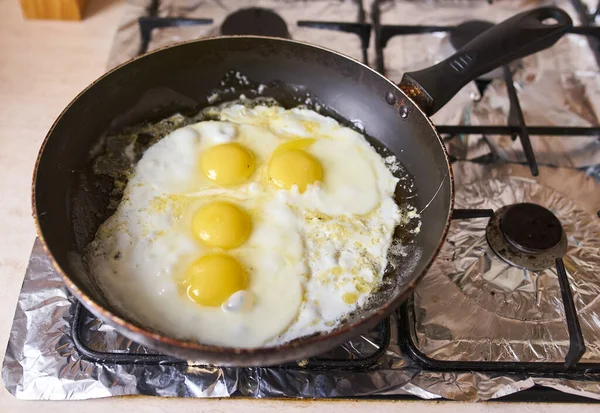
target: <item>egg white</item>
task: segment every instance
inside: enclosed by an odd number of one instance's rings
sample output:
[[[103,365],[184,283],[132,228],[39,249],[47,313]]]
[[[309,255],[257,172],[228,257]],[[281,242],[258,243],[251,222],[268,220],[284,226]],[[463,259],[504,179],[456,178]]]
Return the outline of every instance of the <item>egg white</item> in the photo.
[[[237,347],[254,347],[275,345],[303,336],[331,330],[338,326],[348,314],[364,304],[381,283],[394,230],[401,217],[393,195],[397,180],[361,134],[313,111],[260,105],[252,108],[237,104],[209,109],[221,120],[202,122],[176,130],[148,149],[138,163],[117,211],[100,228],[89,248],[88,265],[109,300],[132,319],[171,336],[196,340],[203,343]],[[251,237],[238,248],[228,251],[248,269],[250,283],[248,289],[256,298],[250,310],[234,312],[199,306],[181,294],[176,283],[186,266],[199,256],[212,251],[194,239],[190,231],[191,214],[203,203],[228,198],[251,212],[252,226]],[[280,144],[300,138],[316,139],[306,150],[320,162],[324,172],[323,181],[310,185],[303,194],[295,187],[288,191],[277,188],[269,182],[267,170],[269,159]],[[198,164],[201,154],[212,146],[234,141],[249,148],[256,158],[256,170],[247,183],[238,186],[222,188],[200,175]]]

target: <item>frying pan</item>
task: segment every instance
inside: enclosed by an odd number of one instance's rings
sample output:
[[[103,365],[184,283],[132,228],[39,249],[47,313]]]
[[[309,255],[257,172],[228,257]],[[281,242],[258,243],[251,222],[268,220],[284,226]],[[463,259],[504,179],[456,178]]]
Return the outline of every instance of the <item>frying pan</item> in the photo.
[[[398,86],[369,67],[333,51],[316,46],[284,39],[248,36],[212,38],[175,45],[134,59],[105,74],[77,96],[56,120],[40,149],[33,177],[33,209],[39,236],[56,269],[62,276],[68,288],[91,312],[130,339],[181,359],[240,366],[269,365],[304,359],[324,352],[377,325],[406,299],[411,289],[432,262],[445,238],[453,208],[453,180],[448,158],[439,135],[429,118],[469,81],[513,60],[552,46],[572,24],[568,15],[558,8],[546,7],[523,12],[484,32],[451,57],[430,68],[406,74]],[[276,347],[248,349],[219,347],[168,337],[129,320],[109,303],[97,287],[82,261],[83,249],[93,238],[98,226],[109,216],[108,201],[113,182],[90,172],[90,166],[107,133],[141,122],[159,119],[179,111],[197,110],[208,105],[207,98],[219,86],[224,74],[233,69],[241,71],[248,79],[265,84],[279,84],[279,99],[295,102],[308,91],[340,119],[360,119],[378,152],[395,155],[412,179],[417,190],[412,201],[421,214],[422,230],[409,242],[406,259],[391,276],[392,282],[377,292],[367,305],[332,332],[298,339]]]

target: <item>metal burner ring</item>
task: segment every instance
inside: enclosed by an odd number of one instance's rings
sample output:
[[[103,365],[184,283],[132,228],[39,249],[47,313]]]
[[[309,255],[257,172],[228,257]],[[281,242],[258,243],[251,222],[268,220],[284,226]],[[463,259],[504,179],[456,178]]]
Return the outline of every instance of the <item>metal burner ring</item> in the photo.
[[[486,238],[492,250],[502,259],[512,265],[531,271],[537,271],[547,269],[555,266],[555,259],[562,257],[566,254],[568,245],[566,234],[562,231],[560,239],[554,246],[542,252],[538,253],[520,251],[507,240],[501,229],[501,221],[510,206],[506,206],[498,209],[494,215],[490,219],[486,228]]]

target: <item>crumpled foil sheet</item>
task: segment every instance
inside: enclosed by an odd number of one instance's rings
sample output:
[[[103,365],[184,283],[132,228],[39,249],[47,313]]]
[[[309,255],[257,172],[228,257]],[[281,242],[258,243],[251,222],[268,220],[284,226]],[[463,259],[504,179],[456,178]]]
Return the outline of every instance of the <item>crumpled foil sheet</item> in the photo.
[[[419,349],[427,355],[438,360],[471,361],[562,361],[568,351],[569,339],[556,269],[552,268],[534,272],[511,266],[497,256],[489,247],[484,234],[488,219],[456,220],[451,225],[447,239],[434,264],[423,281],[416,289],[415,300]],[[455,208],[490,208],[496,210],[502,206],[522,202],[532,202],[549,208],[560,220],[567,236],[569,246],[564,261],[587,348],[581,361],[600,362],[600,219],[593,208],[600,208],[600,184],[578,171],[543,168],[540,175],[555,187],[547,186],[527,176],[526,169],[520,176],[514,172],[524,168],[519,165],[501,168],[488,168],[496,174],[465,182],[456,188]],[[580,179],[568,187],[560,174]]]
[[[137,364],[117,364],[90,361],[80,355],[72,340],[70,324],[76,307],[74,300],[53,268],[40,243],[36,240],[20,295],[2,371],[3,381],[9,392],[22,399],[74,400],[129,395],[150,395],[170,397],[219,397],[360,398],[411,395],[426,399],[443,398],[470,401],[494,399],[530,388],[537,384],[578,395],[600,399],[600,381],[582,381],[472,372],[462,373],[424,371],[400,350],[396,314],[390,318],[391,343],[373,367],[355,372],[339,369],[283,368],[224,368],[209,365]],[[440,274],[437,263],[416,290],[417,311],[421,316],[434,313],[451,301],[455,307],[469,302],[447,275]],[[149,353],[153,352],[122,337],[110,327],[91,317],[84,319],[83,339],[90,348],[97,351]],[[594,180],[574,170],[542,168],[539,179],[566,185],[576,196],[579,189],[588,196],[580,194],[574,200],[580,207],[579,198],[587,198],[585,205],[598,206],[600,193]],[[527,176],[526,168],[519,166],[484,166],[468,163],[454,164],[457,184],[493,179],[506,179],[507,175]],[[377,333],[369,333],[334,351],[329,357],[361,357],[372,354],[378,347]],[[431,318],[421,317],[415,326],[420,346],[430,338],[422,333],[438,329]],[[590,339],[588,331],[600,331],[600,322],[588,309],[583,316],[586,339]],[[541,346],[535,350],[541,353],[540,360],[561,360],[563,352]],[[457,338],[461,330],[452,331],[446,328],[445,333],[456,336],[456,349],[461,355],[471,344],[465,345]],[[425,303],[423,298],[436,292],[437,296]],[[517,320],[510,320],[510,328],[520,325]],[[465,322],[464,311],[457,320]],[[487,337],[480,342],[490,345]],[[588,344],[597,346],[600,340]]]
[[[540,126],[599,126],[600,108],[600,70],[585,35],[566,35],[551,48],[525,58],[511,65],[514,81],[526,124]],[[380,11],[382,25],[456,25],[468,20],[502,21],[520,11],[545,5],[556,5],[569,13],[576,25],[580,23],[570,0],[506,0],[493,2],[461,1],[434,1],[428,2],[396,0],[380,0],[377,4]],[[434,123],[448,125],[505,125],[517,122],[509,118],[510,106],[502,71],[493,71],[493,80],[482,96],[473,82],[466,86],[444,107],[432,117]],[[437,63],[455,52],[449,41],[449,32],[397,36],[392,37],[384,50],[385,73],[391,80],[399,82],[404,72],[419,70]],[[530,136],[537,163],[576,168],[600,164],[600,141],[598,137],[583,136],[571,137],[547,136]],[[521,142],[506,135],[465,135],[450,141],[449,152],[458,159],[473,159],[492,153],[510,162],[526,162]],[[372,60],[376,51],[371,50]]]

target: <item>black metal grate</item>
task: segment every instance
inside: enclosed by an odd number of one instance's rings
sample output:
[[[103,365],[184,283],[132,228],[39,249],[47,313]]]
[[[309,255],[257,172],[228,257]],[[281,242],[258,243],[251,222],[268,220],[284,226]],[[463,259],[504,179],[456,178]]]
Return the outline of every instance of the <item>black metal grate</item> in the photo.
[[[73,319],[71,325],[71,335],[75,348],[81,357],[89,361],[102,364],[120,364],[151,365],[162,364],[166,365],[183,366],[190,365],[187,361],[160,354],[154,354],[114,350],[115,351],[100,351],[93,349],[84,332],[86,328],[86,317],[95,317],[78,301],[75,306]],[[371,332],[375,338],[372,343],[376,349],[372,352],[360,355],[354,352],[351,354],[344,350],[345,356],[340,357],[333,354],[328,354],[280,366],[281,368],[292,369],[326,370],[331,369],[336,370],[363,371],[375,365],[382,355],[386,352],[391,341],[391,319],[386,319]]]
[[[489,371],[501,373],[524,373],[550,376],[555,377],[563,377],[566,373],[570,377],[581,378],[590,374],[600,374],[600,363],[578,363],[586,349],[570,286],[562,258],[557,258],[555,262],[565,314],[569,337],[569,349],[564,362],[504,362],[482,361],[453,361],[439,360],[429,357],[420,351],[415,341],[416,335],[414,300],[414,295],[402,306],[399,321],[399,335],[402,339],[403,348],[412,359],[426,369],[441,371]],[[488,218],[494,216],[494,211],[490,209],[455,209],[452,215],[452,220]],[[595,377],[596,381],[600,377]]]
[[[581,349],[577,344],[573,345],[574,336],[571,335],[570,349],[564,362],[509,362],[487,361],[457,361],[439,360],[429,357],[419,350],[416,340],[414,305],[412,297],[400,308],[399,334],[403,351],[424,369],[434,371],[468,372],[469,371],[486,372],[498,374],[526,374],[530,376],[600,381],[600,363],[592,363],[586,362],[572,364],[577,357],[581,357]]]
[[[360,39],[361,43],[362,61],[368,65],[368,51],[372,29],[372,25],[366,21],[366,14],[361,0],[357,0],[358,14],[357,22],[316,21],[302,20],[297,21],[298,27],[302,27],[343,32],[356,34]],[[158,10],[159,0],[153,0],[147,11],[147,16],[141,17],[138,20],[141,38],[141,44],[138,55],[148,52],[149,44],[152,38],[152,33],[154,29],[170,27],[178,27],[198,25],[208,25],[213,24],[213,20],[209,18],[190,19],[186,18],[180,18],[158,17]]]

